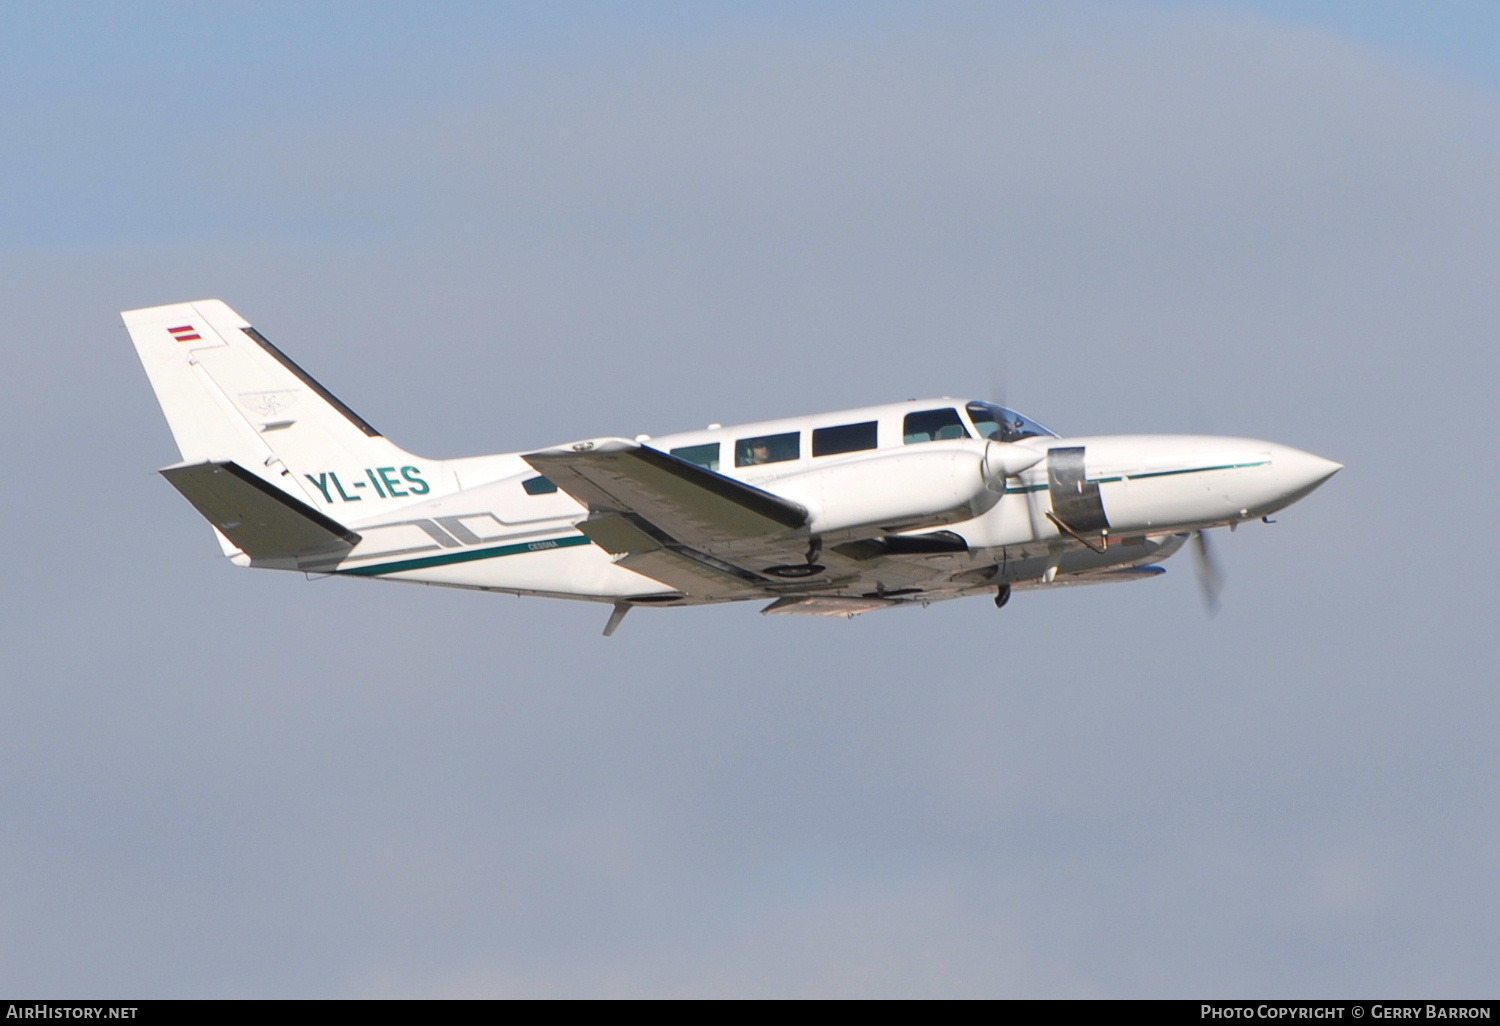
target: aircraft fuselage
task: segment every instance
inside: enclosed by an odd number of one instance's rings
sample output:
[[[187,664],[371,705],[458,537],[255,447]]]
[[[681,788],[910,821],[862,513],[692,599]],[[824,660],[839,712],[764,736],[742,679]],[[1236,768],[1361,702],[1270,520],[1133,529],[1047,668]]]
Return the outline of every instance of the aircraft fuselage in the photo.
[[[499,474],[492,482],[402,510],[396,520],[354,523],[372,544],[351,551],[338,572],[510,591],[561,594],[549,581],[574,581],[573,596],[610,600],[637,598],[678,604],[827,591],[859,595],[882,590],[928,601],[988,590],[1001,583],[1065,583],[1070,574],[1141,567],[1180,549],[1187,533],[1262,518],[1305,495],[1338,469],[1338,464],[1283,445],[1250,439],[1192,435],[1035,436],[1006,444],[969,436],[907,442],[898,421],[912,410],[965,409],[961,400],[923,400],[791,420],[755,423],[649,438],[640,443],[664,453],[686,450],[719,473],[795,502],[810,511],[807,525],[787,528],[764,565],[796,566],[815,539],[824,554],[875,536],[896,550],[854,561],[862,572],[842,582],[827,572],[785,580],[774,575],[672,599],[658,581],[634,572],[574,528],[590,511],[562,491],[527,492],[540,475],[517,454],[460,461],[459,476]],[[810,438],[820,425],[872,422],[879,443],[872,449],[813,456]],[[770,462],[728,466],[741,440],[797,434],[797,455]],[[1011,477],[986,472],[986,460],[999,445],[1032,451],[1037,461]],[[720,546],[715,555],[732,562],[741,550],[766,551],[767,540]],[[469,544],[446,551],[439,540],[446,530]],[[703,457],[711,446],[719,447],[716,461]],[[611,440],[576,442],[597,449]],[[431,555],[413,554],[426,540]],[[379,540],[399,530],[403,541]]]
[[[224,303],[207,300],[126,312],[125,320],[184,459],[161,472],[213,524],[224,553],[240,565],[610,602],[617,606],[610,630],[631,604],[689,604],[771,598],[767,612],[846,613],[988,592],[1002,605],[1012,589],[1149,578],[1192,534],[1266,516],[1306,495],[1340,468],[1336,463],[1277,443],[1214,436],[1144,435],[1061,437],[1010,409],[977,400],[926,399],[668,435],[587,439],[548,449],[452,460],[428,460],[399,448],[322,387]]]

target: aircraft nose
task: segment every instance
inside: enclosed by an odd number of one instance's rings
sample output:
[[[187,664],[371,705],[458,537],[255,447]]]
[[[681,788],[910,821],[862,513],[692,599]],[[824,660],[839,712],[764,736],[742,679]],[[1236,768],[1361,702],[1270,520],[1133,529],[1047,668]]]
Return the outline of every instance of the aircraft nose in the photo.
[[[1288,501],[1294,501],[1308,494],[1343,468],[1343,464],[1294,448],[1278,446],[1273,454],[1272,464],[1282,489],[1286,492]]]

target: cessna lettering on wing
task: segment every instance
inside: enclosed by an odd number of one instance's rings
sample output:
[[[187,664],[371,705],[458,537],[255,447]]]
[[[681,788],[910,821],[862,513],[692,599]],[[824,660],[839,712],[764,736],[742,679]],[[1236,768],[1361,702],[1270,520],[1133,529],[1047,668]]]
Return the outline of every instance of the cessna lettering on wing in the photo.
[[[316,475],[308,474],[303,475],[321,492],[327,503],[360,501],[373,485],[374,496],[381,498],[403,497],[410,495],[426,495],[431,489],[422,477],[420,468],[413,466],[364,468],[367,480],[342,481],[336,472],[330,471]]]

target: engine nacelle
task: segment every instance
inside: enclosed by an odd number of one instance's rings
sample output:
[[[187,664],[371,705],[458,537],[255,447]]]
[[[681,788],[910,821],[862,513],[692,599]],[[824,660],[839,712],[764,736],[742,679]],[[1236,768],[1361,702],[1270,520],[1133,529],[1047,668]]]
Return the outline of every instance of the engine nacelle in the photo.
[[[994,507],[1004,486],[994,487],[985,472],[985,445],[972,439],[926,443],[899,451],[876,452],[781,478],[762,486],[809,509],[809,532],[821,536],[853,531],[941,526],[966,521]]]

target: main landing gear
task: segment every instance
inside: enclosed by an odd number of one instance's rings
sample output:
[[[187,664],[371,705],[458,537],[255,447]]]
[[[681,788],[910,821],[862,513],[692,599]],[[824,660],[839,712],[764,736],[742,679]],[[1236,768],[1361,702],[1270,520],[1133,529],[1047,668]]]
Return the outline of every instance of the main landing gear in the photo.
[[[822,542],[820,537],[815,536],[810,539],[805,564],[781,564],[764,568],[763,573],[779,577],[793,579],[811,577],[821,573],[827,568],[817,562],[822,550]]]
[[[998,587],[994,602],[997,608],[1002,608],[1009,602],[1011,595],[1011,586],[1008,584],[1001,584]]]

